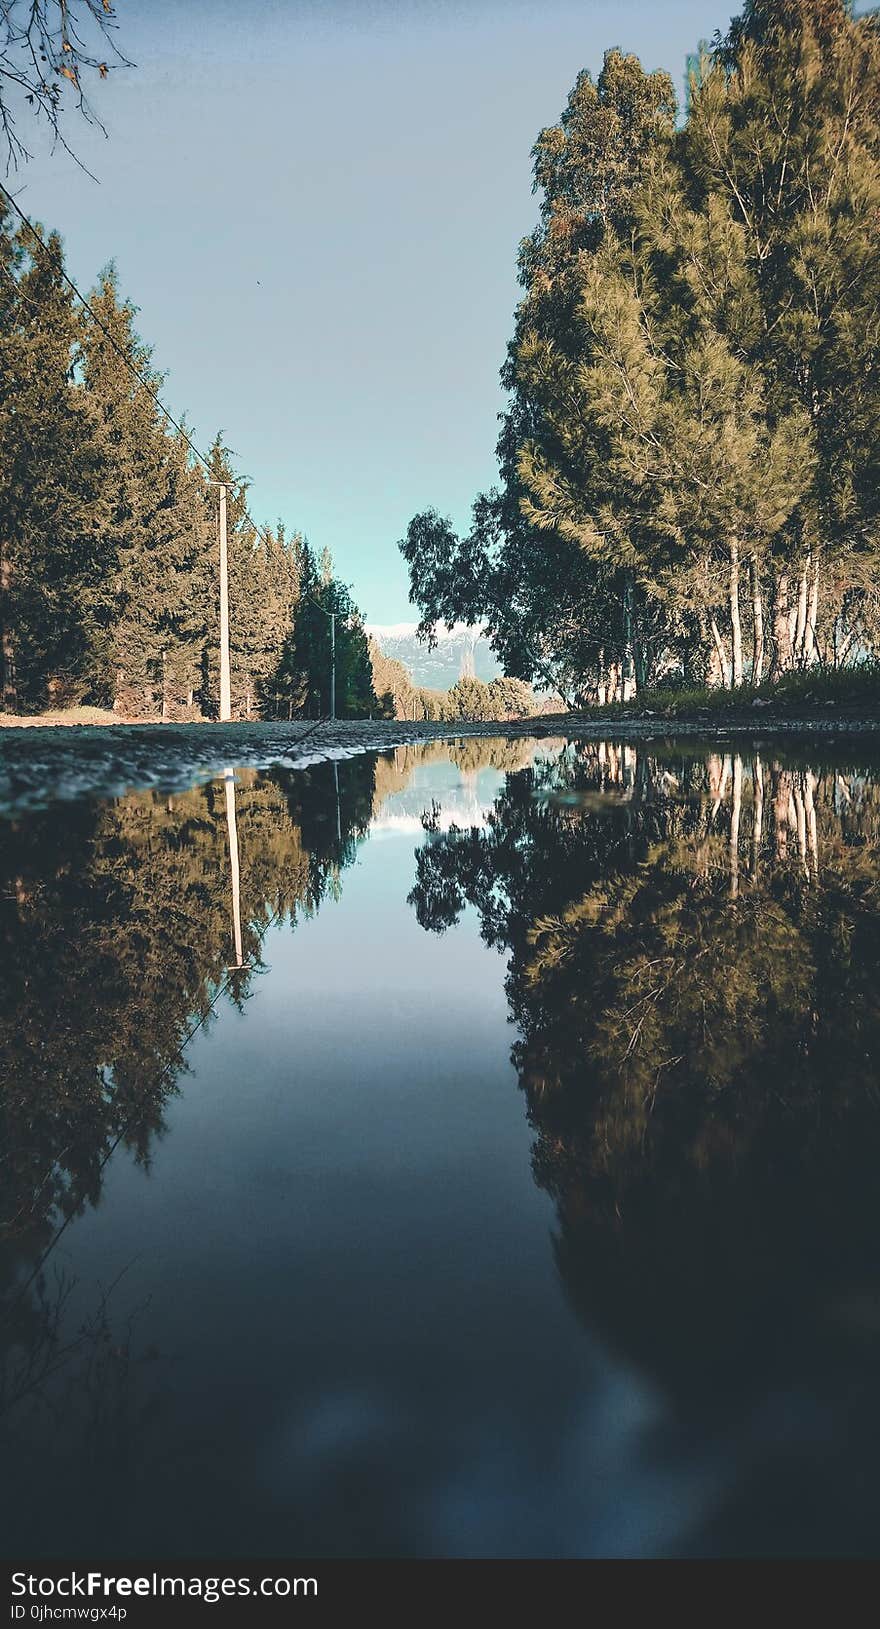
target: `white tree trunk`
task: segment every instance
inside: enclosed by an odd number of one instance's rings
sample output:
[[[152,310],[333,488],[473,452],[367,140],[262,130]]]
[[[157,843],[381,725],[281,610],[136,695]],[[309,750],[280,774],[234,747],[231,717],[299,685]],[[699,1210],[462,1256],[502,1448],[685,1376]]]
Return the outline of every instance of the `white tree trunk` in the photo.
[[[757,561],[753,555],[750,562],[750,569],[753,621],[753,666],[752,673],[753,683],[757,685],[762,682],[764,673],[765,653],[763,602]]]
[[[730,541],[730,608],[732,639],[732,685],[739,686],[743,681],[742,631],[739,596],[739,547],[736,539]]]

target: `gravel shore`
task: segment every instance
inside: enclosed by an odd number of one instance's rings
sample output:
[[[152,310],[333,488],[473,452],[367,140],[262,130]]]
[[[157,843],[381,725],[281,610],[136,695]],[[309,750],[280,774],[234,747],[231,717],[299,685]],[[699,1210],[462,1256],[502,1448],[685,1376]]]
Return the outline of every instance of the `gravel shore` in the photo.
[[[295,768],[412,743],[479,737],[519,738],[537,735],[590,739],[663,741],[693,737],[723,741],[735,737],[757,740],[820,738],[825,748],[835,737],[878,737],[880,719],[852,719],[839,717],[768,719],[760,717],[669,719],[647,717],[611,720],[556,714],[520,722],[443,724],[390,721],[131,725],[4,728],[0,731],[0,812],[9,813],[86,795],[115,796],[129,790],[150,788],[172,791],[215,776],[229,766],[265,769],[277,766]]]

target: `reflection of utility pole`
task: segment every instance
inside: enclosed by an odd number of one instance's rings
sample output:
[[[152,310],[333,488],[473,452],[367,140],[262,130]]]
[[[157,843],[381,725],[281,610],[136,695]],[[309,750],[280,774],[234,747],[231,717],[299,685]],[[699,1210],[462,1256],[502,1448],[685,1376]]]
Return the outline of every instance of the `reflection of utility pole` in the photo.
[[[231,693],[229,639],[228,566],[227,547],[227,515],[226,511],[227,491],[225,484],[219,483],[219,539],[220,575],[220,721],[231,720]]]
[[[238,969],[243,967],[240,889],[239,855],[236,814],[236,801],[234,771],[230,766],[224,772],[226,807],[231,874],[233,928],[235,960],[231,967]]]
[[[341,830],[338,769],[337,761],[335,759],[333,765],[336,802],[336,822],[337,842],[341,847]]]

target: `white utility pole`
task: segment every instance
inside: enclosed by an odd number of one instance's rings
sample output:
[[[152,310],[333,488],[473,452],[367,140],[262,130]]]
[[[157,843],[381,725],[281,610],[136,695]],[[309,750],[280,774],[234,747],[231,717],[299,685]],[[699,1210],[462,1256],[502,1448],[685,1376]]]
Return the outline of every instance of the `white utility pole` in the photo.
[[[330,712],[331,720],[335,720],[336,716],[336,654],[335,631],[336,614],[331,612],[331,678],[330,701]]]
[[[231,692],[229,638],[228,565],[227,546],[227,516],[226,512],[227,492],[226,486],[222,482],[219,486],[219,538],[220,574],[220,722],[231,721]]]

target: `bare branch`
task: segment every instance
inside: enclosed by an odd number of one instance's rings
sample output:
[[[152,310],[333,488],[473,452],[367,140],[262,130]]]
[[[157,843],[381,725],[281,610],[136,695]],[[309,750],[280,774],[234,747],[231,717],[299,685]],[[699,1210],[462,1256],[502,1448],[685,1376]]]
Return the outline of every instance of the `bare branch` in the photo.
[[[22,121],[42,123],[50,129],[53,148],[57,144],[80,163],[61,130],[63,116],[71,107],[86,122],[106,133],[86,93],[85,82],[90,75],[104,80],[115,67],[132,65],[115,44],[116,15],[112,0],[0,0],[0,149],[5,146],[7,174],[33,155],[21,130]]]

